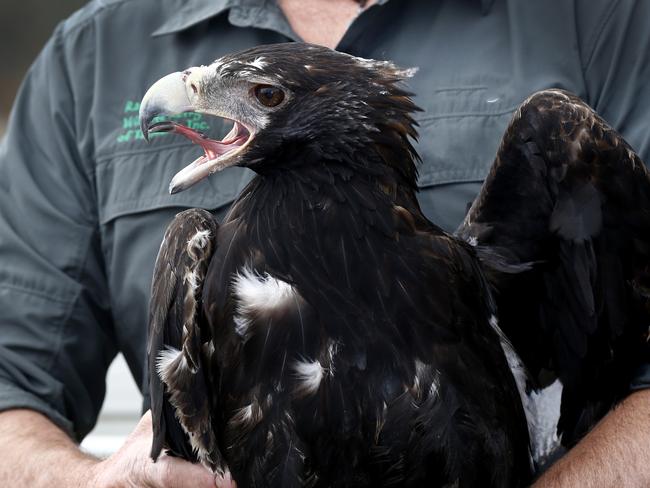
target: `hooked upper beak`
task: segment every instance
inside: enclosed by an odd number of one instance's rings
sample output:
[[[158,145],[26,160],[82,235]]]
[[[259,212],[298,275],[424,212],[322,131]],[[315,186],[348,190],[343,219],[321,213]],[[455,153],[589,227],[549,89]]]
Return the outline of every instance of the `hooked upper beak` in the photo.
[[[152,130],[152,122],[157,116],[172,115],[190,111],[194,109],[189,97],[186,84],[187,72],[175,72],[162,78],[152,85],[146,93],[141,103],[139,111],[140,126],[145,140],[149,141],[149,135]],[[160,126],[156,132],[164,132],[166,126]],[[168,127],[166,130],[172,130]]]

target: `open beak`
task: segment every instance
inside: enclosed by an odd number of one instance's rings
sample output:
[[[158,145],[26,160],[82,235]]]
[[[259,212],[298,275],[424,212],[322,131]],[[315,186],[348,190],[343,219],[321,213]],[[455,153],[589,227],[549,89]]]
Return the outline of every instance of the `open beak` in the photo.
[[[169,116],[191,111],[206,113],[206,111],[197,109],[190,99],[200,97],[196,88],[199,84],[202,68],[193,68],[184,72],[177,72],[166,76],[154,83],[145,95],[141,103],[139,115],[141,128],[144,138],[148,140],[151,133],[170,132],[177,133],[184,136],[202,148],[204,153],[174,176],[169,186],[169,192],[173,194],[184,190],[211,174],[233,165],[238,161],[238,157],[253,137],[253,131],[241,122],[235,120],[232,130],[220,141],[211,139],[199,132],[172,121],[164,120],[164,116]]]

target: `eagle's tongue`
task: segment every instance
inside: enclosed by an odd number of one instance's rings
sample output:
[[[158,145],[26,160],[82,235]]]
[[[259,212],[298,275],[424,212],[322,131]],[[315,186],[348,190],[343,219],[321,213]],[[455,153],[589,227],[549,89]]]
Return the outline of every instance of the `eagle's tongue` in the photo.
[[[209,138],[203,134],[186,126],[171,121],[165,122],[156,128],[158,132],[173,132],[184,136],[194,143],[202,147],[205,153],[205,161],[217,159],[220,156],[243,145],[248,138],[249,134],[248,130],[236,120],[232,129],[226,137],[221,141],[214,140]]]
[[[195,160],[176,174],[170,183],[169,191],[173,194],[184,190],[210,174],[232,165],[227,158],[219,159],[225,155],[240,148],[246,144],[251,136],[249,130],[242,124],[236,121],[232,129],[222,141],[213,140],[201,133],[190,128],[172,121],[163,121],[155,124],[148,129],[148,133],[163,132],[173,132],[184,136],[194,143],[202,147],[205,154]]]

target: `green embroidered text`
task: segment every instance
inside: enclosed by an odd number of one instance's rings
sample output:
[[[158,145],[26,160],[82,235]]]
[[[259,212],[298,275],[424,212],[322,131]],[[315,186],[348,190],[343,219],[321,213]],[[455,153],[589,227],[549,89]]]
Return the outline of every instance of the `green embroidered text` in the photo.
[[[124,143],[136,140],[145,140],[139,125],[139,118],[138,113],[140,106],[140,102],[128,100],[125,105],[123,115],[121,131],[117,138],[117,143]],[[194,112],[187,112],[168,117],[158,117],[154,119],[154,123],[164,120],[173,120],[190,128],[197,131],[204,132],[210,129],[202,114]],[[153,133],[150,137],[156,137],[164,134]]]

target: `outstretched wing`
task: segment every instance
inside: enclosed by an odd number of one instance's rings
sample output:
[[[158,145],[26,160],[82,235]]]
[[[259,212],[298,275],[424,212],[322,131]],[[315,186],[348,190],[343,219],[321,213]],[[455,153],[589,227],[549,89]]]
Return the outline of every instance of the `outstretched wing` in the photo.
[[[488,178],[456,235],[476,245],[497,293],[500,323],[540,387],[559,377],[564,386],[558,430],[565,445],[573,444],[628,391],[630,381],[636,369],[649,360],[648,351],[648,266],[650,254],[650,179],[643,163],[626,142],[579,98],[559,90],[549,90],[532,95],[519,109],[507,130]]]
[[[212,402],[210,358],[214,350],[209,329],[201,311],[201,298],[204,278],[215,246],[218,226],[211,213],[198,209],[191,209],[177,214],[167,230],[156,261],[152,287],[149,330],[148,357],[153,433],[152,457],[156,460],[163,448],[186,459],[200,461],[213,469],[221,467],[221,458],[214,435],[211,416]]]

